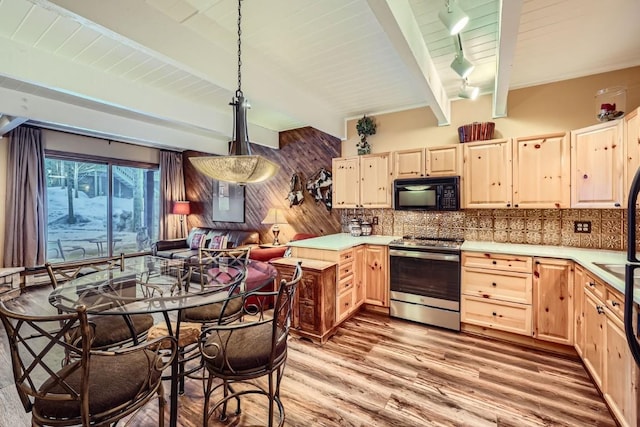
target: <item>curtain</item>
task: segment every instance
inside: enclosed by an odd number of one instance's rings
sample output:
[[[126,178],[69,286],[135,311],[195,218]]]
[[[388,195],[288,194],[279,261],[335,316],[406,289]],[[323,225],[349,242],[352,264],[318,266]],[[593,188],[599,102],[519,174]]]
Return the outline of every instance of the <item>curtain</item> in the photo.
[[[45,205],[46,183],[44,162],[45,158],[43,137],[40,129],[20,126],[9,133],[9,145],[7,167],[7,200],[5,216],[5,249],[3,262],[5,267],[32,267],[44,264],[46,256],[46,226]]]
[[[161,188],[160,197],[160,224],[159,239],[165,239],[184,238],[187,234],[187,226],[186,221],[179,221],[184,216],[174,215],[171,214],[174,201],[182,201],[186,200],[183,170],[183,157],[181,153],[169,151],[161,150],[160,155],[160,184]]]

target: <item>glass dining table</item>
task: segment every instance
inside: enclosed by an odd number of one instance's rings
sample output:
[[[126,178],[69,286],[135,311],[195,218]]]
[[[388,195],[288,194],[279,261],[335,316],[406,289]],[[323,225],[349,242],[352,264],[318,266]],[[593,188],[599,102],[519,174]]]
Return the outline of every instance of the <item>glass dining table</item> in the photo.
[[[231,289],[234,296],[260,290],[271,291],[277,274],[276,268],[268,263],[252,260],[245,263],[228,265],[222,258],[217,265],[207,264],[204,269],[197,261],[181,259],[170,259],[152,256],[141,256],[125,259],[124,267],[91,273],[66,282],[51,292],[49,296],[49,302],[58,309],[65,312],[74,312],[79,305],[84,305],[89,315],[128,315],[145,313],[162,315],[169,334],[179,340],[180,328],[172,326],[171,318],[180,319],[182,310],[224,301],[229,297]],[[175,357],[169,378],[171,385],[170,408],[170,427],[178,426],[178,400],[180,377],[179,357]],[[205,280],[191,281],[194,271],[204,271],[207,276]]]

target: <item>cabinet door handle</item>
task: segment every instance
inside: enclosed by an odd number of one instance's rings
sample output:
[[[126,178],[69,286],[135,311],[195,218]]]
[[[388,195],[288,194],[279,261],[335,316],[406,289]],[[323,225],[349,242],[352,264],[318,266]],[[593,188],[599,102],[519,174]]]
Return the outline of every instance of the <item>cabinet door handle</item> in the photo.
[[[497,316],[497,313],[495,312],[492,313],[493,316]]]
[[[494,282],[493,281],[492,286],[496,287],[498,285]]]
[[[493,260],[495,261],[492,261],[492,264],[495,265],[497,264],[497,261]]]
[[[619,306],[619,303],[617,301],[613,301],[612,299],[611,304],[613,307]]]
[[[587,283],[590,287],[594,287],[595,285],[595,283],[593,282],[587,282]]]
[[[603,314],[605,312],[603,307],[599,305],[596,305],[596,307],[598,314]]]

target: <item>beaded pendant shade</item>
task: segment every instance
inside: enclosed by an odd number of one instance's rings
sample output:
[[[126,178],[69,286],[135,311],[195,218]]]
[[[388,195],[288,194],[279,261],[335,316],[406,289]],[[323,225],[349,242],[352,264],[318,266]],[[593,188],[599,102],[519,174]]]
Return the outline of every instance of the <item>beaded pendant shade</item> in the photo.
[[[252,155],[249,143],[247,120],[247,111],[249,107],[241,88],[241,4],[242,0],[238,0],[238,88],[230,104],[234,109],[233,139],[228,156],[215,156],[195,157],[189,158],[195,168],[202,173],[216,180],[237,183],[241,185],[264,181],[273,177],[279,170],[280,166],[270,160],[258,155]]]

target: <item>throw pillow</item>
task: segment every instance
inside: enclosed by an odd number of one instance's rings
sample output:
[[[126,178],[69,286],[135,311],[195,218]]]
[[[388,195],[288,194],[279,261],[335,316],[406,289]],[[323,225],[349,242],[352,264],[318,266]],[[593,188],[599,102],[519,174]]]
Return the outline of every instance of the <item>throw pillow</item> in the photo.
[[[227,237],[224,235],[220,235],[216,236],[213,236],[210,240],[210,242],[208,248],[211,249],[226,249],[227,245]]]
[[[204,241],[205,235],[205,233],[195,233],[191,241],[190,248],[191,249],[199,249],[202,245]]]
[[[198,227],[193,227],[189,232],[189,233],[186,239],[187,246],[192,249],[192,241],[195,235],[202,233],[205,233],[205,231]],[[196,249],[198,248],[197,246]]]

